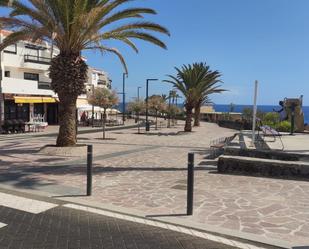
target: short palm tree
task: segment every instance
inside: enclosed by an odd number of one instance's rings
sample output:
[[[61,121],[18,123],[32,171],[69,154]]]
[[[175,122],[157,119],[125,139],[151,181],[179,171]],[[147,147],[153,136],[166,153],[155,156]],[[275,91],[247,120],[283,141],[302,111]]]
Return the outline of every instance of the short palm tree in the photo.
[[[211,71],[208,66],[204,63],[202,63],[198,65],[201,69],[204,68],[204,74],[202,82],[202,88],[200,92],[200,95],[195,104],[194,111],[194,126],[200,126],[200,114],[201,106],[209,102],[209,95],[216,93],[220,93],[227,90],[225,90],[220,88],[222,86],[217,84],[223,81],[220,80],[221,74],[217,71]]]
[[[87,65],[81,55],[82,51],[87,50],[97,50],[103,53],[109,52],[115,54],[121,60],[126,72],[127,69],[124,58],[118,50],[107,46],[105,41],[116,40],[123,42],[137,52],[139,51],[131,39],[140,39],[154,44],[165,49],[166,45],[159,39],[152,34],[152,32],[166,34],[170,35],[167,29],[155,23],[143,21],[136,21],[134,20],[144,18],[144,14],[157,14],[153,9],[145,8],[128,7],[120,9],[119,8],[132,0],[28,0],[27,2],[20,0],[0,0],[0,6],[5,7],[9,7],[11,11],[8,17],[1,17],[0,22],[3,27],[15,31],[7,37],[0,46],[0,50],[21,40],[40,41],[46,41],[57,47],[60,52],[57,56],[53,58],[50,67],[51,87],[58,94],[59,102],[59,122],[60,126],[57,141],[57,146],[73,146],[76,142],[75,120],[76,102],[78,96],[84,92],[84,84],[87,78]]]
[[[184,104],[186,111],[186,120],[184,130],[186,132],[192,132],[192,120],[193,110],[195,106],[197,101],[200,97],[200,93],[203,89],[203,77],[206,75],[205,68],[201,67],[199,63],[193,63],[195,64],[184,65],[180,68],[175,67],[177,72],[176,76],[168,75],[169,80],[165,80],[165,82],[173,84],[174,87],[182,93],[185,98],[185,102]]]

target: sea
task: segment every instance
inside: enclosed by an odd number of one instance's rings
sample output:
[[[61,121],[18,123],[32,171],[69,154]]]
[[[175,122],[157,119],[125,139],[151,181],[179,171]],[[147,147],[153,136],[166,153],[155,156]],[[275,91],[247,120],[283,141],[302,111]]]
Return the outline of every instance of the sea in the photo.
[[[263,112],[271,112],[274,110],[272,109],[279,110],[282,108],[278,105],[279,106],[270,105],[259,105],[258,104],[257,109]],[[229,112],[231,108],[231,106],[230,105],[218,104],[214,104],[214,107],[215,111],[220,112]],[[242,113],[245,108],[253,108],[253,106],[251,105],[235,105],[234,108],[234,112],[238,112]],[[309,124],[309,106],[303,106],[304,118],[306,124]]]
[[[257,109],[263,112],[271,112],[274,110],[272,109],[279,110],[282,108],[278,105],[258,105]],[[230,112],[231,107],[230,105],[220,104],[214,104],[213,106],[216,112]],[[234,108],[234,112],[238,112],[242,113],[245,108],[253,108],[253,106],[251,105],[239,105],[235,104]],[[303,106],[303,108],[305,124],[309,124],[309,106]],[[122,111],[122,103],[120,103],[117,108],[121,113]],[[183,105],[177,105],[181,108],[183,108]]]

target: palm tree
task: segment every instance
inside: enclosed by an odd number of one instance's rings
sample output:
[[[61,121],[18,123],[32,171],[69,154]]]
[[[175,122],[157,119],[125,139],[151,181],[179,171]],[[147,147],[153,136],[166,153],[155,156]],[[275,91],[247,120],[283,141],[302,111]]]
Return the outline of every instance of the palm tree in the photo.
[[[132,1],[128,0],[30,0],[26,3],[21,0],[0,0],[0,6],[7,7],[11,9],[9,16],[0,18],[0,22],[2,26],[15,32],[6,37],[0,47],[0,50],[21,40],[29,40],[34,42],[43,41],[47,41],[59,49],[59,54],[52,59],[50,68],[51,88],[58,94],[59,102],[59,122],[60,126],[57,141],[57,146],[73,146],[76,142],[75,120],[76,102],[78,96],[84,92],[84,84],[87,78],[87,71],[88,67],[81,55],[82,51],[87,50],[97,50],[103,53],[113,53],[119,58],[127,73],[127,67],[124,59],[119,51],[106,45],[106,41],[117,40],[126,44],[138,53],[138,50],[132,39],[140,39],[154,44],[165,49],[166,45],[159,39],[152,34],[152,32],[170,35],[167,29],[155,23],[143,21],[136,22],[135,19],[144,17],[144,14],[157,14],[153,9],[132,7],[118,8]]]
[[[184,130],[186,132],[192,132],[192,116],[193,110],[196,104],[196,102],[200,97],[200,93],[203,89],[203,77],[206,75],[205,68],[200,66],[201,65],[197,63],[193,63],[195,64],[184,65],[180,68],[174,67],[177,72],[176,76],[170,75],[167,76],[171,79],[163,81],[165,82],[173,84],[173,86],[181,92],[185,98],[185,102],[184,104],[186,111],[186,120]]]
[[[225,90],[220,88],[221,86],[216,84],[223,82],[220,80],[221,74],[217,71],[211,71],[209,67],[204,63],[200,63],[199,66],[201,70],[205,69],[204,70],[202,81],[202,88],[200,92],[199,98],[197,98],[194,109],[194,126],[200,126],[200,114],[201,106],[209,102],[209,95],[216,93],[220,93],[227,90]]]
[[[103,113],[103,120],[102,124],[103,132],[103,139],[107,138],[106,137],[105,135],[106,117],[106,112],[108,108],[111,108],[116,105],[119,101],[117,93],[106,88],[96,87],[87,97],[89,104],[103,108],[104,112]]]

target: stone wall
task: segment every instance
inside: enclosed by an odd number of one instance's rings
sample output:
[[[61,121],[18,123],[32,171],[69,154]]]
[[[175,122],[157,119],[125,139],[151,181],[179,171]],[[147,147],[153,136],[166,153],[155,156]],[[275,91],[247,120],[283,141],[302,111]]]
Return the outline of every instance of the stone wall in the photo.
[[[284,161],[267,159],[235,156],[224,155],[218,158],[218,173],[241,173],[247,175],[261,176],[278,177],[305,178],[309,179],[309,163],[296,161]]]
[[[232,147],[226,147],[224,151],[224,155],[240,156],[249,157],[254,157],[258,158],[271,159],[289,161],[305,161],[309,162],[309,155],[305,155],[300,153],[293,153],[281,151],[267,150],[260,150],[244,149]]]

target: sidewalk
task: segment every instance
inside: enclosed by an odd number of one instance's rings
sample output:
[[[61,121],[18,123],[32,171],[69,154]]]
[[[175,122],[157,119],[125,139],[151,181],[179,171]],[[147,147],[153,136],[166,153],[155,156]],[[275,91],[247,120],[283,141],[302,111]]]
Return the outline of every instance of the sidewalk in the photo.
[[[53,143],[55,138],[51,137],[37,138],[30,141],[2,141],[0,153],[0,182],[5,186],[11,186],[15,188],[41,191],[50,196],[81,204],[120,212],[163,221],[210,232],[216,232],[286,248],[305,245],[309,245],[309,182],[233,175],[225,175],[217,174],[215,163],[205,159],[205,155],[209,152],[209,142],[214,139],[233,135],[235,131],[218,127],[214,124],[203,123],[201,128],[195,128],[193,133],[181,133],[182,126],[156,131],[152,130],[150,134],[136,134],[137,129],[130,129],[108,132],[109,140],[100,140],[101,132],[85,134],[78,137],[81,142],[94,145],[93,197],[85,197],[86,175],[86,161],[84,157],[69,157],[49,156],[37,153],[40,148],[47,143]],[[189,217],[183,215],[186,209],[186,169],[188,152],[195,152],[195,182],[194,215]]]
[[[0,189],[0,249],[33,249],[35,248],[46,249],[52,248],[57,249],[89,249],[99,248],[124,249],[193,249],[228,249],[239,248],[254,249],[261,248],[254,245],[217,236],[162,223],[106,211],[99,209],[91,208],[49,198],[39,196]]]

